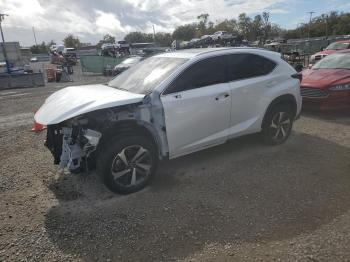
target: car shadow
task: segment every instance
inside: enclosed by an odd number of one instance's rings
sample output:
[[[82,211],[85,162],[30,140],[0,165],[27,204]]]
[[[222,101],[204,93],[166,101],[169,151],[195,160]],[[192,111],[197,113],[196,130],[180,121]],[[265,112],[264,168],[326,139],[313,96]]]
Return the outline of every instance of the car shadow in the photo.
[[[162,163],[157,176],[148,188],[127,196],[115,195],[109,192],[99,181],[95,174],[84,176],[63,176],[48,182],[48,186],[56,196],[59,203],[48,211],[45,218],[45,227],[51,241],[65,253],[80,257],[85,261],[161,261],[170,261],[188,256],[203,249],[204,245],[212,243],[237,243],[257,241],[268,241],[289,238],[315,230],[348,210],[350,205],[349,149],[323,139],[295,132],[285,145],[272,147],[261,144],[256,136],[248,136],[234,140],[223,145]],[[65,191],[69,193],[74,197],[65,197]]]

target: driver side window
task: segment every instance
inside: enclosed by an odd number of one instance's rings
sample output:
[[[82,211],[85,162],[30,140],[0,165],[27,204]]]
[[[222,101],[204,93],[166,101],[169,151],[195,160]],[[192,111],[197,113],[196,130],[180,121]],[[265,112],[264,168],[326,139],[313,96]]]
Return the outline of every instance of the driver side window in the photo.
[[[202,87],[223,83],[226,81],[225,63],[224,56],[208,58],[204,60],[198,62],[192,65],[179,75],[176,79],[167,89],[164,93],[165,94],[175,93]]]

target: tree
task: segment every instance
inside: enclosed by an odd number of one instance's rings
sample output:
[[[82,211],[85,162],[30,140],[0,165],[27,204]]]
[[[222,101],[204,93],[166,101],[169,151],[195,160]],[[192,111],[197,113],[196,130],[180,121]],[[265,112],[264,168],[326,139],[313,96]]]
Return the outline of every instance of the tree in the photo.
[[[74,37],[74,35],[70,34],[64,38],[63,41],[65,47],[79,49],[82,45],[78,37]]]
[[[110,43],[108,44],[114,44],[115,42],[115,37],[114,37],[109,34],[107,34],[103,36],[103,39],[98,42],[97,47],[100,48],[102,48],[100,47],[104,44]]]
[[[191,24],[188,24],[177,27],[174,31],[172,35],[173,39],[180,40],[188,41],[195,37],[196,36],[197,24],[195,23]]]
[[[246,15],[247,14],[243,13],[239,15],[238,22],[238,26],[240,34],[246,39],[248,39],[250,38],[251,28],[251,18],[246,16]]]
[[[263,12],[262,16],[263,18],[263,28],[265,42],[269,37],[269,34],[271,30],[271,23],[269,21],[270,14],[267,12]]]
[[[234,19],[230,19],[232,20],[225,19],[224,21],[220,22],[216,25],[214,27],[214,31],[226,31],[235,35],[239,34],[238,33],[238,28],[237,21]]]
[[[131,32],[126,35],[124,39],[126,42],[131,43],[137,43],[152,42],[154,41],[153,36],[153,34],[148,34],[136,31],[135,32]]]
[[[50,46],[54,45],[56,43],[52,40],[46,44],[44,40],[42,43],[38,45],[34,45],[30,47],[30,49],[33,54],[48,53],[50,48]]]
[[[198,23],[198,27],[197,25],[198,30],[197,37],[199,37],[206,34],[208,19],[209,18],[209,14],[205,13],[206,14],[202,14],[198,16],[197,17],[197,18],[199,22]]]
[[[172,37],[170,33],[168,33],[158,32],[157,34],[156,32],[155,38],[155,42],[160,46],[165,47],[169,47],[171,44],[173,40],[172,41]]]

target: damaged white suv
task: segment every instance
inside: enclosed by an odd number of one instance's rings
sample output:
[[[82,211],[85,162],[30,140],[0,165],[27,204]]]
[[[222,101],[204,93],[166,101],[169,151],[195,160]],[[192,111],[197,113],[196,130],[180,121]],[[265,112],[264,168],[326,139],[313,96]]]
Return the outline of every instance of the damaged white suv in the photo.
[[[259,49],[243,48],[216,48],[192,50],[161,54],[148,58],[119,75],[106,85],[73,86],[63,89],[49,96],[35,115],[35,121],[48,126],[46,145],[53,154],[55,163],[62,169],[67,168],[72,172],[79,172],[96,167],[107,187],[115,192],[122,193],[130,193],[142,189],[150,180],[156,171],[158,160],[163,159],[171,159],[223,143],[229,139],[242,135],[260,132],[264,140],[270,144],[281,144],[287,139],[291,132],[293,122],[301,111],[300,77],[293,68],[280,58],[278,53]]]

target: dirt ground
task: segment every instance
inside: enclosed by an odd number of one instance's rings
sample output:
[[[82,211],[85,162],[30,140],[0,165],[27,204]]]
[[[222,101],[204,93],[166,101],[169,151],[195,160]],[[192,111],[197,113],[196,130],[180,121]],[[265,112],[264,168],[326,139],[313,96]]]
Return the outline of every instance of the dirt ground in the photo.
[[[43,144],[45,132],[37,134],[30,131],[32,124],[33,111],[40,106],[46,97],[63,86],[62,84],[51,84],[45,88],[6,90],[0,92],[0,148],[1,152],[0,199],[0,261],[232,261],[350,261],[350,114],[346,112],[321,114],[313,112],[305,112],[295,124],[292,136],[284,145],[273,147],[263,145],[256,135],[236,139],[226,144],[171,161],[163,162],[153,183],[141,192],[125,196],[112,194],[102,185],[95,173],[76,175],[58,175],[51,156]],[[100,82],[101,78],[89,77],[85,82]]]

